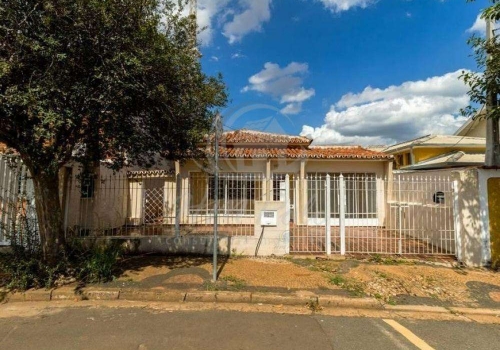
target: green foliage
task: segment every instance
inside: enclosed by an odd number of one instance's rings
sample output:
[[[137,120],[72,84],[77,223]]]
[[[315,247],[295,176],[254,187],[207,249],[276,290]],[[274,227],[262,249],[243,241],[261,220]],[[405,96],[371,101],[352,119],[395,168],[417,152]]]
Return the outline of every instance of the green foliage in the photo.
[[[26,290],[32,288],[49,288],[75,280],[82,283],[100,283],[112,280],[116,272],[116,266],[122,254],[122,249],[120,243],[102,244],[92,243],[86,246],[76,241],[69,244],[66,252],[60,255],[57,264],[53,265],[45,262],[39,245],[28,247],[24,245],[13,243],[9,250],[0,254],[0,271],[6,276],[5,287],[10,290]]]
[[[345,284],[346,280],[343,276],[339,275],[335,275],[331,277],[329,281],[332,284],[338,286],[343,286],[341,285]]]
[[[73,267],[75,276],[77,280],[86,283],[99,283],[111,281],[115,277],[117,261],[121,258],[123,251],[122,247],[119,241],[115,241],[103,243],[93,242],[87,247],[83,245],[79,242],[75,240],[70,246],[68,257],[71,265]]]
[[[65,272],[65,261],[60,261],[56,266],[50,266],[43,262],[41,250],[31,251],[27,250],[23,247],[17,246],[13,246],[10,252],[0,253],[0,269],[6,276],[7,281],[5,287],[11,290],[25,290],[31,288],[49,288],[53,287],[55,283]]]
[[[343,276],[339,275],[330,276],[329,281],[332,284],[340,287],[350,292],[352,296],[358,297],[362,297],[365,295],[364,288],[363,284],[360,282],[355,280],[349,279]]]
[[[244,280],[231,275],[229,275],[221,278],[222,281],[228,282],[228,287],[232,287],[232,289],[236,289],[237,290],[242,289],[246,287],[246,283]]]
[[[412,263],[407,261],[403,259],[390,256],[383,256],[379,254],[375,254],[369,258],[368,261],[372,263],[380,264],[385,265],[396,265],[405,264]]]
[[[33,176],[38,210],[44,257],[55,265],[57,255],[64,246],[58,182],[58,171],[70,161],[78,161],[87,169],[106,159],[105,165],[116,170],[126,165],[150,166],[164,159],[181,160],[198,154],[198,146],[211,124],[217,108],[224,106],[227,99],[226,90],[221,77],[206,76],[202,71],[198,53],[193,45],[193,18],[180,16],[186,0],[1,0],[0,6],[0,141],[17,150]]]
[[[490,40],[476,34],[469,38],[468,43],[472,48],[474,57],[480,73],[464,71],[461,76],[462,80],[468,85],[470,89],[468,93],[471,101],[471,105],[462,110],[462,114],[468,116],[478,116],[478,109],[490,103],[492,96],[490,92],[496,92],[500,91],[500,45],[498,45],[498,34],[494,34],[494,37]],[[490,19],[494,21],[500,20],[500,3],[496,0],[488,0],[491,4],[484,9],[481,14],[481,19]],[[483,110],[480,116],[486,118],[500,119],[500,108],[496,107],[496,103],[491,103],[494,107],[488,110]],[[468,0],[469,3],[475,0]]]
[[[21,152],[34,167],[38,165],[57,170],[75,155],[80,162],[91,164],[107,158],[109,167],[118,168],[126,161],[143,165],[155,164],[157,155],[170,159],[182,159],[195,152],[203,134],[207,131],[214,115],[214,107],[224,106],[226,99],[225,87],[220,78],[207,76],[202,73],[198,55],[192,45],[192,19],[180,16],[181,7],[176,6],[177,0],[61,0],[30,1],[4,0],[0,5],[0,35],[2,42],[0,49],[0,140]]]

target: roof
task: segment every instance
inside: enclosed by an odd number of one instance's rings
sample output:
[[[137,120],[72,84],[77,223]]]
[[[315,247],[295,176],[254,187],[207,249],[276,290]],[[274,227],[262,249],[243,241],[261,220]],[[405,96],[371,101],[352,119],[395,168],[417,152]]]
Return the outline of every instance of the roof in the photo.
[[[284,145],[301,145],[305,146],[311,144],[312,140],[306,137],[265,132],[243,129],[234,131],[224,132],[221,139],[221,144],[262,144],[269,145],[273,144]]]
[[[243,129],[234,131],[224,132],[221,139],[219,147],[219,157],[224,158],[266,159],[271,158],[304,159],[358,159],[385,160],[392,159],[392,156],[385,153],[367,149],[357,146],[310,146],[313,140],[309,138],[301,136],[295,136]],[[213,154],[213,150],[207,149],[207,154]]]
[[[381,152],[372,151],[358,146],[312,146],[308,147],[285,147],[281,148],[273,147],[219,147],[219,156],[222,158],[270,158],[309,159],[360,159],[383,160],[392,159],[392,156]]]
[[[467,136],[486,137],[486,123],[487,119],[485,118],[485,114],[482,109],[478,114],[469,118],[453,135],[460,136]]]
[[[455,167],[474,166],[483,165],[485,160],[485,153],[468,153],[461,151],[455,151],[449,153],[440,155],[432,158],[427,159],[418,163],[401,168],[401,170],[420,170],[429,169],[446,168]]]
[[[415,147],[467,147],[471,148],[474,147],[476,148],[485,147],[486,143],[485,138],[477,137],[470,137],[450,135],[427,135],[422,137],[390,146],[382,150],[387,153],[395,153]]]

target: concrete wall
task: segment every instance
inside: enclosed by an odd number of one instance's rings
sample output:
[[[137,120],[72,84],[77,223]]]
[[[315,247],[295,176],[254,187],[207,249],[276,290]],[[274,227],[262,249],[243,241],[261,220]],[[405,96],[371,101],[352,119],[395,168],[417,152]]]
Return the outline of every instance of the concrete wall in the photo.
[[[278,218],[277,226],[271,227],[261,227],[260,215],[255,215],[255,228],[253,236],[227,236],[221,235],[218,239],[218,249],[221,254],[237,254],[263,256],[268,256],[272,255],[281,256],[289,253],[289,222],[290,214],[285,201],[281,202],[272,202],[258,201],[256,204],[256,213],[260,213],[263,210],[276,210]],[[149,252],[196,254],[213,254],[213,236],[205,235],[186,235],[177,238],[171,237],[146,237],[133,240],[130,244],[134,251],[142,253]]]
[[[496,235],[491,241],[490,222],[491,216],[495,214],[496,207],[490,215],[489,201],[495,202],[497,193],[493,184],[488,190],[489,179],[500,178],[500,170],[496,170],[475,168],[453,171],[455,183],[457,190],[455,212],[459,214],[456,217],[457,245],[459,249],[457,253],[457,258],[466,264],[472,266],[483,266],[491,264],[492,258],[493,243],[496,250]],[[494,220],[492,233],[496,234],[496,219]]]
[[[489,178],[487,182],[488,194],[489,223],[489,227],[491,247],[491,261],[492,267],[497,269],[500,268],[500,178]]]

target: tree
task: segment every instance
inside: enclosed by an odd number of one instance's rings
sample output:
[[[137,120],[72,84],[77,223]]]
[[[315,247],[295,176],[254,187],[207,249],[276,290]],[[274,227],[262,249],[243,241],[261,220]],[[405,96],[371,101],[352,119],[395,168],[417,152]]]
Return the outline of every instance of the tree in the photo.
[[[61,168],[70,161],[79,161],[87,170],[103,161],[114,170],[127,165],[149,166],[161,159],[180,160],[193,155],[211,123],[217,108],[225,105],[227,97],[222,78],[203,75],[197,52],[192,46],[192,17],[184,17],[180,14],[183,0],[3,0],[0,5],[0,140],[17,151],[33,177],[37,212],[43,253],[47,261],[54,261],[65,247],[58,175]]]
[[[492,167],[500,167],[500,106],[498,106],[498,94],[500,91],[500,46],[497,40],[498,36],[492,28],[492,23],[500,20],[500,0],[490,0],[491,5],[484,9],[481,14],[481,18],[487,22],[486,38],[474,34],[468,41],[474,51],[474,55],[478,68],[485,73],[465,72],[462,75],[463,80],[470,88],[468,94],[473,105],[485,106],[484,110],[480,112],[475,106],[470,106],[463,110],[463,114],[472,117],[481,117],[487,119],[486,141],[487,145],[485,161],[486,165]],[[472,2],[476,0],[468,0],[468,2]]]

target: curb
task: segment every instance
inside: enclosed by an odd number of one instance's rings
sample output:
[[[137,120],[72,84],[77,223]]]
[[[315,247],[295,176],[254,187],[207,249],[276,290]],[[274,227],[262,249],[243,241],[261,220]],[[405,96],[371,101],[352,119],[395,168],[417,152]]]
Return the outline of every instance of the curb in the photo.
[[[358,309],[394,312],[410,312],[430,314],[455,314],[475,316],[487,316],[500,317],[500,309],[469,308],[463,307],[446,307],[419,305],[394,305],[382,304],[379,300],[372,298],[352,298],[330,295],[317,295],[311,292],[305,291],[287,295],[273,293],[251,292],[207,291],[194,291],[190,292],[174,291],[159,291],[128,289],[107,289],[103,290],[91,288],[76,292],[71,289],[64,288],[48,290],[32,290],[22,293],[13,293],[6,295],[5,302],[14,302],[80,300],[116,300],[156,302],[193,303],[239,303],[259,305],[279,305],[296,306],[332,309]]]

